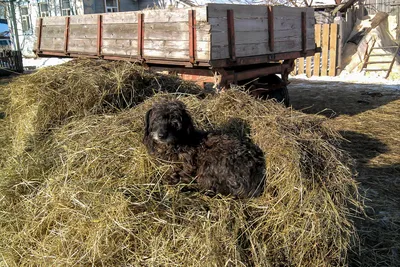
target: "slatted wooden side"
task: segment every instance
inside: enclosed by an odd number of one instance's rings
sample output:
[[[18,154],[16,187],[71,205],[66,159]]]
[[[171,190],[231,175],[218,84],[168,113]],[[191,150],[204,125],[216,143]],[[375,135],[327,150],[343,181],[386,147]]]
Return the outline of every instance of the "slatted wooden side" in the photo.
[[[118,55],[123,56],[138,56],[138,14],[131,12],[125,12],[123,13],[110,13],[103,17],[102,24],[102,51],[103,55],[107,55],[114,56]]]
[[[179,9],[166,12],[165,10],[145,10],[142,12],[144,16],[144,57],[153,57],[167,59],[189,59],[190,55],[189,42],[190,35],[189,30],[189,13],[187,9],[182,10]],[[195,58],[201,60],[209,60],[210,58],[209,46],[210,40],[210,27],[207,21],[207,9],[203,7],[198,8],[192,8],[195,12],[196,33]]]
[[[40,44],[40,50],[50,51],[61,52],[63,51],[64,43],[64,38],[66,27],[65,23],[66,23],[65,17],[48,17],[43,20],[42,26],[42,30]],[[39,33],[39,30],[35,31]],[[35,47],[37,47],[37,43],[36,45]],[[38,22],[39,24],[39,19]]]
[[[314,49],[314,12],[312,8],[294,8],[282,6],[273,6],[272,17],[270,19],[267,6],[217,4],[208,4],[208,20],[211,26],[211,59],[213,60],[230,58],[228,34],[227,9],[232,10],[234,15],[235,49],[235,53],[236,57],[244,57],[269,54],[289,52],[302,50],[302,25],[301,20],[302,12],[306,12],[306,50],[310,50]],[[272,29],[274,35],[271,40],[268,32],[269,26],[269,22],[273,24]],[[270,48],[270,41],[273,43],[273,52]]]
[[[315,43],[317,47],[321,47],[322,52],[310,57],[297,59],[295,63],[295,68],[291,75],[305,74],[309,77],[314,76],[336,76],[337,72],[338,64],[338,42],[339,24],[315,24]]]

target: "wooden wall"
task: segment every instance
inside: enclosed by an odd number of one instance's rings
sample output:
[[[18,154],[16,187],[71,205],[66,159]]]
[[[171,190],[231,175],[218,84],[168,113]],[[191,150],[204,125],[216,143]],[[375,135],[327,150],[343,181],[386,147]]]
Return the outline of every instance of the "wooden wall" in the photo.
[[[234,21],[236,52],[236,57],[243,57],[294,51],[302,51],[302,32],[301,13],[306,11],[307,50],[311,50],[315,48],[314,41],[314,12],[312,8],[293,8],[281,6],[277,6],[273,7],[274,46],[275,50],[271,51],[269,45],[268,22],[268,6],[232,5],[208,4],[208,17],[211,28],[211,56],[212,60],[229,58],[228,34],[227,15],[227,9],[232,9],[234,14]]]
[[[190,41],[189,16],[190,9],[195,11],[195,39],[194,54],[196,60],[207,62],[211,60],[225,59],[230,58],[230,52],[234,51],[236,57],[245,57],[288,52],[295,52],[314,49],[314,23],[313,8],[292,8],[280,6],[275,6],[272,13],[268,12],[268,6],[216,4],[210,4],[202,7],[168,10],[146,10],[134,12],[125,12],[102,14],[94,14],[66,17],[50,17],[42,18],[42,31],[36,31],[41,36],[39,51],[90,55],[95,56],[112,56],[131,57],[135,58],[139,56],[138,41],[138,20],[139,14],[143,14],[143,57],[172,60],[189,61]],[[227,13],[228,9],[232,10],[233,22],[234,42],[235,44],[231,50],[229,41]],[[268,36],[272,26],[273,36]],[[304,23],[302,23],[302,14],[304,14]],[[269,13],[274,17],[268,19]]]
[[[309,77],[314,76],[336,76],[338,68],[338,55],[339,57],[338,48],[338,38],[339,28],[338,24],[315,24],[315,44],[322,49],[322,53],[317,53],[313,56],[308,57],[304,58],[300,58],[295,61],[295,68],[292,73],[292,75],[305,74]]]

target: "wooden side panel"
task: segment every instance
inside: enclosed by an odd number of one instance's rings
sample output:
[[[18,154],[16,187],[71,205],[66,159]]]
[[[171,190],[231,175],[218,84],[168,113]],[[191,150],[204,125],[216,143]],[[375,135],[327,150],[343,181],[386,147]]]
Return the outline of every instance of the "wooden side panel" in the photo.
[[[115,24],[109,20],[108,15],[103,16],[103,36],[102,51],[104,55],[110,55],[133,56],[138,56],[138,42],[137,38],[138,24],[136,23],[128,23],[127,19],[131,18],[132,20],[137,22],[137,18],[133,19],[133,17],[129,16],[125,17],[125,23],[118,23],[122,21],[120,17],[118,20],[119,22]],[[108,22],[105,22],[106,18]],[[134,15],[137,16],[137,14]]]
[[[211,28],[211,59],[222,59],[229,58],[228,29],[227,10],[233,10],[234,19],[235,41],[235,53],[236,57],[242,57],[256,55],[260,55],[269,53],[268,40],[268,11],[266,6],[233,5],[225,4],[227,5],[208,4],[208,18]]]
[[[57,16],[53,17],[47,17],[43,18],[43,25],[60,25],[58,26],[62,25],[65,26],[65,17],[60,17]]]
[[[143,11],[144,17],[144,58],[149,57],[154,57],[166,59],[174,59],[189,60],[189,16],[188,9],[180,9],[166,12],[161,10],[147,10]],[[196,20],[196,39],[197,39],[195,55],[195,59],[202,60],[210,60],[210,50],[209,46],[210,38],[210,27],[206,20],[206,7],[202,7],[200,8],[194,8]]]
[[[42,30],[40,48],[43,51],[55,51],[59,52],[63,51],[64,46],[65,32],[66,22],[65,17],[47,17],[43,18],[42,25]]]
[[[306,40],[306,50],[311,50],[315,48],[314,31],[314,24],[315,19],[314,16],[314,12],[312,8],[295,8],[280,6],[274,6],[274,39],[275,37],[274,47],[276,48],[274,52],[281,52],[302,51],[301,18],[301,13],[306,11],[306,29],[307,33]]]
[[[70,26],[68,44],[68,52],[73,53],[79,53],[92,54],[97,55],[97,27],[98,19],[97,15],[81,15],[77,16],[70,16]]]
[[[222,59],[229,58],[228,34],[227,15],[227,10],[232,8],[234,15],[236,54],[237,57],[255,56],[259,55],[285,52],[302,51],[301,18],[301,13],[306,11],[306,26],[307,30],[306,43],[306,49],[311,50],[315,48],[314,37],[314,12],[312,8],[294,8],[279,6],[275,6],[273,11],[274,37],[273,47],[275,51],[270,51],[268,27],[268,6],[232,5],[208,4],[208,18],[211,28],[211,41],[212,59]]]

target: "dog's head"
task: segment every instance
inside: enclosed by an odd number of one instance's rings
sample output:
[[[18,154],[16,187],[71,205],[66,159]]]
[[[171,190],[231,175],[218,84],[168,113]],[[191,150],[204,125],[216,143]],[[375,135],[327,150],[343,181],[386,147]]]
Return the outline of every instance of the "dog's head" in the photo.
[[[145,138],[150,138],[159,143],[168,144],[183,144],[189,142],[189,140],[194,131],[194,128],[192,120],[186,109],[185,105],[181,102],[176,100],[156,104],[146,113],[145,120]]]

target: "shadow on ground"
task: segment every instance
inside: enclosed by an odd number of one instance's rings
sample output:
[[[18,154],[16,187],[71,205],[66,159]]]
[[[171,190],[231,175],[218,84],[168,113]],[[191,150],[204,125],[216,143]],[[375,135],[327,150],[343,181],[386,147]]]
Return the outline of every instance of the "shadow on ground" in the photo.
[[[318,113],[327,117],[336,117],[340,115],[355,115],[373,109],[377,108],[390,102],[395,100],[400,99],[400,84],[396,85],[376,84],[360,84],[331,81],[315,81],[296,79],[292,79],[288,87],[291,103],[294,108],[310,114],[314,114]]]

